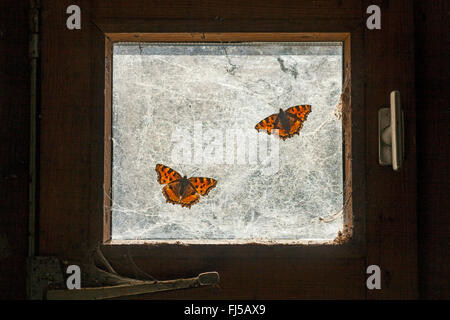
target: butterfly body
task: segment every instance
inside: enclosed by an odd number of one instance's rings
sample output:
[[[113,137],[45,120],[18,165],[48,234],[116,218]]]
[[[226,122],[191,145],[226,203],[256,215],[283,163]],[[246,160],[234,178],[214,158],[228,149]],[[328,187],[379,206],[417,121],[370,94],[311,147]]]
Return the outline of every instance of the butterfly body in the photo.
[[[289,131],[289,130],[291,126],[292,119],[291,119],[292,117],[294,121],[296,120],[296,116],[293,115],[284,111],[284,110],[280,108],[277,119],[275,122],[275,126],[277,127],[279,122],[279,126],[285,131]]]
[[[311,105],[300,105],[291,107],[286,110],[280,109],[279,114],[274,114],[264,119],[258,123],[255,127],[256,130],[259,131],[265,130],[270,136],[273,130],[278,130],[278,134],[281,139],[285,140],[290,137],[296,134],[298,135],[300,130],[303,126],[304,121],[306,121],[308,115],[311,111]]]
[[[193,204],[198,203],[200,199],[200,195],[204,196],[208,194],[210,190],[216,186],[217,182],[215,179],[209,178],[197,177],[187,178],[187,176],[182,177],[179,173],[172,169],[161,164],[157,164],[155,169],[158,174],[158,183],[167,185],[161,190],[167,202],[174,204],[180,204],[181,206],[190,208]]]
[[[187,176],[185,176],[181,179],[180,179],[178,183],[179,187],[179,193],[183,198],[187,196],[188,196],[189,191],[190,187],[191,186],[189,181],[187,178]]]

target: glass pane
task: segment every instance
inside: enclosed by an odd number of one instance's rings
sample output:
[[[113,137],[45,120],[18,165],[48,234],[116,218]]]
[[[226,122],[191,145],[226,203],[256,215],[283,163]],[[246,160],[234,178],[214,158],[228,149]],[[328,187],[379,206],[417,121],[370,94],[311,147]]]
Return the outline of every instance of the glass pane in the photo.
[[[245,241],[288,240],[332,240],[342,228],[343,185],[342,122],[335,114],[342,87],[342,44],[326,43],[153,44],[119,43],[113,47],[113,113],[112,240],[134,239],[183,240],[241,240]],[[189,208],[176,204],[167,203],[155,167],[159,163],[177,171],[181,176],[214,178],[218,184],[202,197],[192,184],[179,182],[173,184],[175,197],[192,191],[199,200]],[[275,134],[269,135],[264,131],[257,132],[255,125],[270,115],[297,105],[311,105],[311,110],[298,134],[283,140]],[[283,112],[274,126],[294,131],[302,121]]]

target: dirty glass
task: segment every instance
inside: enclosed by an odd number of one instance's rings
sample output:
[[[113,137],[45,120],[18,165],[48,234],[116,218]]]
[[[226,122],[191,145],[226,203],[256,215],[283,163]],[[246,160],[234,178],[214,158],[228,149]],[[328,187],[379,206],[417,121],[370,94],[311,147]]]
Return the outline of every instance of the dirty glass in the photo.
[[[114,45],[113,53],[112,142],[112,240],[239,240],[246,241],[333,240],[343,225],[342,209],[343,201],[343,155],[342,122],[335,111],[341,93],[342,79],[342,43],[202,43],[188,44],[120,43]],[[213,178],[218,184],[189,208],[166,202],[155,166],[162,163],[183,176]],[[297,105],[311,105],[311,110],[298,134],[283,140],[275,133],[271,135],[255,129],[255,125],[270,115]]]

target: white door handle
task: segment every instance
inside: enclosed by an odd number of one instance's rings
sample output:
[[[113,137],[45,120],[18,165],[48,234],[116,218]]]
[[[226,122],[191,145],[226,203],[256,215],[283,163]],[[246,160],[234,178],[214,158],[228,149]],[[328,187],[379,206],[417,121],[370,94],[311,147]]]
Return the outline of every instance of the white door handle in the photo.
[[[392,91],[390,97],[390,108],[384,108],[380,109],[378,114],[379,122],[378,137],[379,135],[379,161],[380,165],[392,165],[394,171],[398,171],[402,167],[404,156],[404,123],[403,112],[401,108],[400,91]]]

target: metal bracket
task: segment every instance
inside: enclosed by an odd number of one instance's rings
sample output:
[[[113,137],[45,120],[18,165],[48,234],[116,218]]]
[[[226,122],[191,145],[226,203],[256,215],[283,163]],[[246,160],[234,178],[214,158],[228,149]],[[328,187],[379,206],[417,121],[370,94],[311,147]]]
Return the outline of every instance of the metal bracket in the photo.
[[[123,280],[122,284],[98,287],[89,287],[71,290],[65,289],[66,285],[64,277],[63,264],[55,257],[50,257],[36,256],[28,259],[29,289],[29,294],[28,299],[33,300],[93,300],[114,298],[158,292],[218,285],[220,278],[219,273],[214,271],[201,273],[196,277],[161,281],[147,281],[137,280],[113,275],[96,268],[87,270],[97,270],[97,273],[92,274],[93,277],[100,277],[101,273],[114,277],[116,281],[119,278]]]
[[[403,164],[404,154],[404,119],[403,112],[401,108],[400,94],[399,91],[392,91],[390,95],[390,108],[383,108],[379,110],[378,115],[379,128],[378,129],[379,153],[379,164],[383,166],[392,165],[394,171],[399,171]]]
[[[47,300],[96,300],[107,299],[152,293],[166,291],[171,291],[175,290],[200,287],[201,286],[213,286],[219,284],[219,274],[216,272],[207,272],[203,273],[200,273],[197,277],[184,279],[180,279],[161,281],[134,281],[133,283],[102,287],[83,288],[71,290],[57,290],[52,289],[48,290],[46,296]]]

